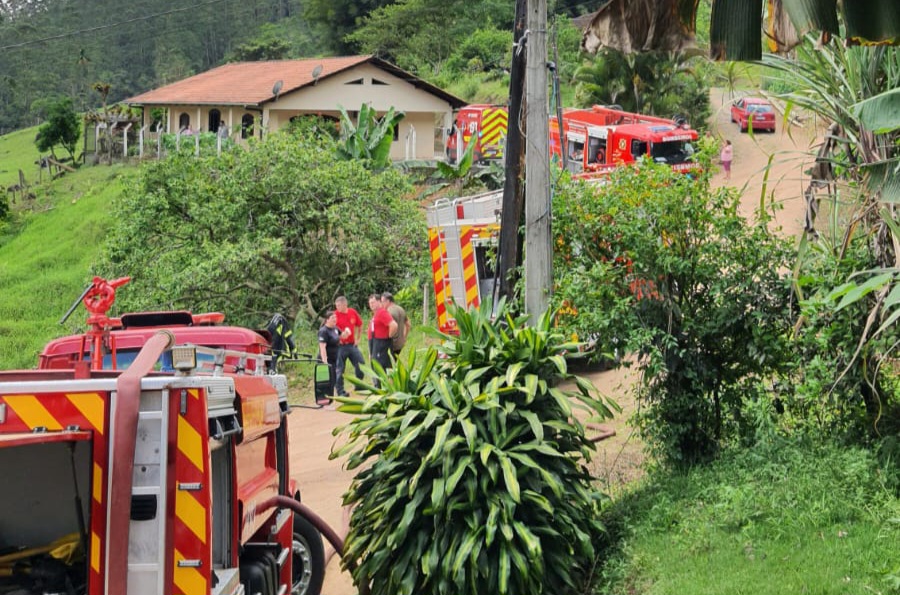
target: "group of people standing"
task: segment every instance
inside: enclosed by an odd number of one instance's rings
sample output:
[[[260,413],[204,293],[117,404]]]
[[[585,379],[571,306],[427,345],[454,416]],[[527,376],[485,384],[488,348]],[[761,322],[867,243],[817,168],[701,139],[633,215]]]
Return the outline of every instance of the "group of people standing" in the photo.
[[[358,344],[362,334],[363,319],[354,308],[348,306],[347,297],[339,296],[335,301],[335,309],[327,311],[324,324],[318,330],[319,360],[329,365],[329,385],[325,401],[330,402],[331,395],[347,396],[344,379],[348,361],[352,364],[356,377],[361,380],[364,375],[360,366],[365,362]],[[368,348],[371,362],[377,362],[384,369],[390,368],[394,359],[398,356],[405,345],[411,325],[404,309],[394,302],[392,293],[369,295],[368,302],[372,315],[367,328]]]

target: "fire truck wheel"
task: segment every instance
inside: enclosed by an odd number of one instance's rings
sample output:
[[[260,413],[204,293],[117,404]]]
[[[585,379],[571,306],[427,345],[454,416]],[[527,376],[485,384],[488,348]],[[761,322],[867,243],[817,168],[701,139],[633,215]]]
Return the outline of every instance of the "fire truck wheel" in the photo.
[[[311,523],[298,514],[294,514],[292,554],[292,595],[319,595],[323,582],[325,570],[324,550],[321,534]]]

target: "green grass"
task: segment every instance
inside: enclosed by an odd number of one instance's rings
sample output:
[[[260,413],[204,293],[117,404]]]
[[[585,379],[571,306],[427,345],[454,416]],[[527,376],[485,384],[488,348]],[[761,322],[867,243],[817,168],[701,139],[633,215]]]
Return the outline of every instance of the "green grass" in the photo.
[[[38,353],[47,340],[83,328],[85,316],[84,309],[77,309],[65,327],[56,324],[91,280],[95,263],[107,230],[113,224],[108,207],[125,189],[129,180],[136,174],[138,168],[125,166],[85,167],[53,181],[32,188],[38,196],[26,210],[16,209],[14,221],[0,240],[0,314],[0,368],[28,368],[36,366]],[[0,138],[0,153],[6,150],[8,138],[19,133]]]
[[[41,156],[34,143],[34,139],[37,132],[37,127],[32,127],[14,132],[0,137],[0,184],[4,193],[10,185],[19,184],[19,170],[21,169],[28,185],[37,185],[39,177],[39,169],[35,162]],[[45,180],[50,176],[45,170],[42,175]]]
[[[764,593],[768,595],[900,593],[900,490],[897,467],[880,468],[869,451],[834,447],[805,447],[786,445],[779,449],[731,452],[712,465],[685,473],[655,472],[646,483],[615,503],[606,513],[612,537],[610,555],[604,567],[602,584],[597,593],[728,595]]]

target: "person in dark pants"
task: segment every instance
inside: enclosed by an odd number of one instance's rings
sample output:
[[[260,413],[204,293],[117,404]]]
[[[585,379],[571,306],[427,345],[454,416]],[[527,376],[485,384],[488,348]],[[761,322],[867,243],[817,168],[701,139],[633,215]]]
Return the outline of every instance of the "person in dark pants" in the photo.
[[[391,351],[395,359],[398,357],[402,349],[405,345],[409,332],[411,328],[411,324],[405,311],[400,305],[395,303],[391,293],[386,292],[381,295],[382,304],[388,311],[397,325],[397,330],[392,336],[392,342]]]
[[[329,366],[329,385],[326,391],[327,398],[320,400],[319,404],[329,404],[334,393],[336,364],[338,356],[340,340],[340,336],[337,326],[337,318],[334,311],[329,310],[326,314],[325,322],[320,328],[318,332],[319,356],[318,360]]]
[[[367,330],[368,346],[369,360],[371,364],[373,358],[374,350],[373,342],[374,338],[374,315],[377,309],[377,306],[380,301],[380,297],[376,294],[371,294],[368,298],[368,306],[372,314],[372,317],[369,322]]]
[[[363,357],[358,347],[358,339],[360,335],[363,322],[359,314],[355,309],[348,307],[347,297],[339,296],[335,301],[337,327],[340,333],[340,344],[336,362],[336,390],[338,396],[348,396],[344,383],[344,375],[348,359],[353,366],[356,377],[361,380],[364,376],[360,367],[364,362]]]
[[[397,332],[397,324],[380,301],[376,301],[376,307],[373,318],[373,350],[372,359],[377,362],[386,370],[392,367],[391,353],[392,337]]]

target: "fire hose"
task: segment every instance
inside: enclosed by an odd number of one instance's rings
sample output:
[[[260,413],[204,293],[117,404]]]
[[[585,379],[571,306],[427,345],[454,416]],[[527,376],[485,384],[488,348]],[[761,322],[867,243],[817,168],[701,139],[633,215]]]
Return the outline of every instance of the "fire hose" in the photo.
[[[289,497],[280,495],[271,498],[259,504],[256,510],[257,514],[261,513],[273,508],[288,508],[308,521],[319,531],[332,546],[339,556],[343,557],[344,543],[342,538],[318,515],[307,506],[303,504],[299,501]],[[369,590],[367,585],[363,584],[359,586],[359,595],[368,595]],[[347,565],[351,567],[355,565],[351,560]]]

